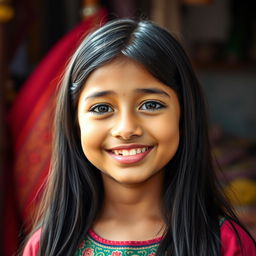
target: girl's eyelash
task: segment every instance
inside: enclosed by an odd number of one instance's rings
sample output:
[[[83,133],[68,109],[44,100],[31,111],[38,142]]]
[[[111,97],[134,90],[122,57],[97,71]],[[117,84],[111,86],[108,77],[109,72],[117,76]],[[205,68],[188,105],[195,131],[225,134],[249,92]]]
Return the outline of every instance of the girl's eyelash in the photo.
[[[158,110],[166,107],[164,104],[158,101],[157,101],[149,100],[151,101],[147,101],[140,105],[139,110],[153,111],[157,111]],[[106,104],[97,104],[89,109],[89,112],[94,114],[101,115],[108,113],[114,112],[113,108],[110,105]],[[143,110],[143,106],[145,107]]]
[[[89,109],[89,113],[90,112],[94,114],[100,115],[113,112],[114,111],[111,106],[110,106],[107,104],[98,104],[94,106]],[[111,111],[108,110],[112,109],[111,110]]]
[[[156,111],[158,110],[167,107],[164,104],[158,101],[157,101],[149,100],[151,101],[147,101],[142,104],[139,109],[142,110],[152,111]],[[147,109],[142,109],[143,106],[147,107],[145,108]]]

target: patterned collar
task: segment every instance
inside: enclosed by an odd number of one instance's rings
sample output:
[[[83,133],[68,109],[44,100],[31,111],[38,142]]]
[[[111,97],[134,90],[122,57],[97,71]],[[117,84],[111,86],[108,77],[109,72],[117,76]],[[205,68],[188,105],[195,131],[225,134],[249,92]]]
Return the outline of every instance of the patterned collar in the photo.
[[[93,230],[89,230],[87,237],[83,240],[78,249],[75,256],[153,256],[155,255],[160,242],[164,237],[160,237],[149,240],[143,241],[113,241],[105,239],[96,234]]]

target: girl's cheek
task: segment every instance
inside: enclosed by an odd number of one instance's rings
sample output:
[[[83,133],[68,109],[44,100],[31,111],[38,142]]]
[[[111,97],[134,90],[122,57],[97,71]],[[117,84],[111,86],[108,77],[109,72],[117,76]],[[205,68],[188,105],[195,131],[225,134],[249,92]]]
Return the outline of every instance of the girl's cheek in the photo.
[[[81,139],[82,144],[84,149],[88,150],[88,148],[90,148],[99,147],[103,140],[104,140],[104,136],[105,132],[103,128],[105,127],[101,125],[100,126],[98,122],[96,122],[88,120],[84,120],[84,121],[80,123]]]
[[[179,137],[179,116],[177,115],[173,115],[173,113],[168,113],[167,115],[159,118],[160,119],[154,120],[154,123],[157,123],[157,127],[156,125],[152,125],[152,122],[148,121],[147,126],[151,132],[151,134],[153,134],[161,141],[168,142],[168,140],[173,138],[174,137]]]

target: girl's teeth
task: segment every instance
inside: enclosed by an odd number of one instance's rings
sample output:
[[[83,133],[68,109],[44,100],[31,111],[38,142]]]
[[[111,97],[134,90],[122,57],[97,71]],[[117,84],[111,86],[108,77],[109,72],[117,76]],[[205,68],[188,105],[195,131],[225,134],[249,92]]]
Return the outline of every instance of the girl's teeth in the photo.
[[[124,155],[122,156],[126,156],[129,155],[129,151],[127,150],[123,150],[122,154]]]
[[[126,156],[130,155],[134,155],[145,152],[148,149],[145,147],[143,148],[134,149],[128,150],[116,150],[112,151],[115,153],[113,154]]]
[[[129,155],[135,155],[136,153],[136,149],[133,149],[129,151]]]
[[[136,150],[136,152],[137,154],[142,152],[142,149],[140,148]]]
[[[119,150],[114,150],[114,154],[119,155]]]

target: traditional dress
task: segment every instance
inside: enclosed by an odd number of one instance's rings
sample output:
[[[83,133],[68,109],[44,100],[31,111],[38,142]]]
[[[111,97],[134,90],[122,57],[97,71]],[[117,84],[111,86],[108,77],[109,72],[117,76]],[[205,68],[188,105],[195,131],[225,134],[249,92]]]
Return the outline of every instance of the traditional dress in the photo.
[[[80,244],[74,256],[154,256],[161,241],[163,237],[153,238],[155,239],[144,241],[111,241],[103,238],[98,235],[92,230],[90,230],[84,240]],[[236,229],[238,234],[240,238],[242,247],[239,246],[239,243],[234,230],[231,224],[231,221],[226,220],[222,222],[220,229],[221,247],[221,256],[256,256],[256,249],[254,241],[250,237],[240,226],[233,222],[232,223]],[[38,230],[30,239],[27,244],[24,251],[23,256],[36,256],[39,246],[39,242],[40,238],[41,230]]]
[[[79,247],[75,255],[76,256],[101,256],[105,255],[118,256],[147,256],[151,256],[155,255],[160,242],[163,238],[161,237],[150,240],[144,241],[112,241],[102,238],[96,234],[93,230],[90,230],[86,238],[82,242]]]

